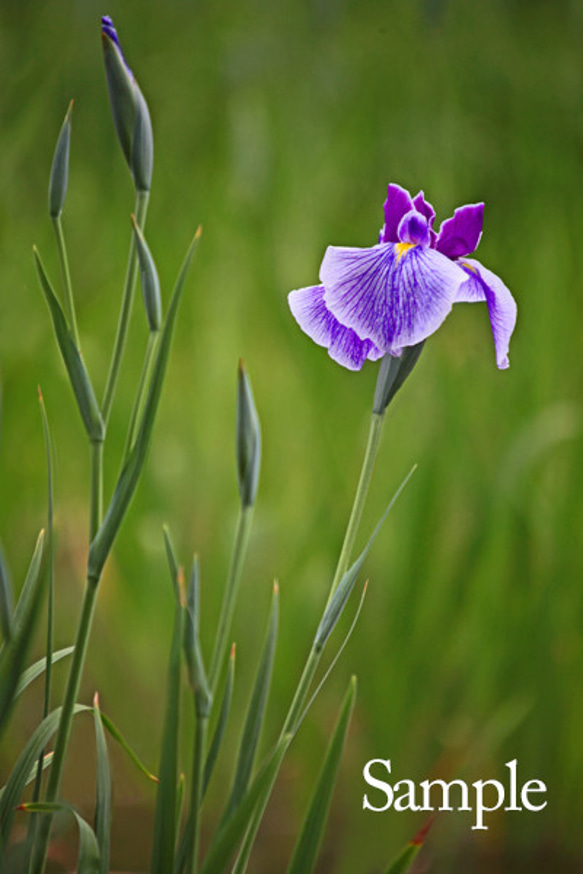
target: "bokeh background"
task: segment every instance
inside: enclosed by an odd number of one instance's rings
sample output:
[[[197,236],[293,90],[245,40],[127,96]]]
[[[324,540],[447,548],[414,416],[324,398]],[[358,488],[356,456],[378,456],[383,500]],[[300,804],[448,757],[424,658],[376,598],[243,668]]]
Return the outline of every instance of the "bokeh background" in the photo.
[[[100,48],[99,14],[110,13],[153,114],[156,151],[148,234],[167,296],[193,230],[202,222],[204,234],[181,313],[165,394],[147,470],[103,582],[82,697],[99,688],[102,704],[146,762],[156,769],[173,607],[160,527],[168,522],[184,562],[197,550],[202,564],[205,644],[209,646],[227,567],[237,508],[234,445],[236,366],[243,356],[252,379],[263,428],[264,459],[255,527],[234,632],[238,645],[237,708],[243,708],[257,659],[274,576],[281,582],[282,622],[265,744],[276,736],[326,597],[363,451],[377,368],[369,364],[357,375],[341,369],[299,331],[285,304],[288,290],[314,283],[326,244],[369,245],[376,241],[388,181],[426,192],[442,220],[463,202],[487,202],[480,260],[503,277],[520,306],[509,371],[497,372],[485,306],[459,306],[428,344],[413,376],[391,409],[362,532],[370,530],[413,462],[420,466],[366,562],[370,588],[357,631],[291,750],[259,840],[253,871],[284,871],[347,679],[358,674],[359,696],[324,848],[321,872],[378,872],[423,822],[423,814],[362,812],[362,767],[369,758],[392,758],[396,779],[504,777],[504,762],[517,757],[520,779],[542,778],[548,785],[548,807],[539,813],[491,815],[488,832],[471,832],[469,814],[447,812],[438,819],[418,871],[560,872],[580,869],[583,778],[582,501],[582,327],[583,7],[575,0],[440,0],[334,0],[112,1],[106,9],[91,0],[19,1],[0,7],[0,350],[3,416],[0,452],[0,534],[18,589],[45,512],[45,465],[36,387],[42,385],[57,448],[58,645],[71,642],[80,600],[87,543],[88,460],[84,438],[34,273],[30,246],[36,242],[55,279],[59,270],[46,208],[48,174],[58,130],[70,99],[75,98],[70,180],[65,222],[85,357],[101,394],[112,346],[130,233],[132,187],[111,124]],[[114,750],[116,809],[113,866],[133,872],[146,868],[154,788]],[[145,321],[138,306],[108,439],[106,480],[112,488],[145,341]],[[93,801],[92,725],[78,721],[64,791],[89,816]],[[31,690],[20,704],[1,754],[2,775],[39,718],[40,692]],[[236,718],[205,809],[209,829],[219,814],[240,724]],[[188,762],[190,714],[186,711],[184,768]]]

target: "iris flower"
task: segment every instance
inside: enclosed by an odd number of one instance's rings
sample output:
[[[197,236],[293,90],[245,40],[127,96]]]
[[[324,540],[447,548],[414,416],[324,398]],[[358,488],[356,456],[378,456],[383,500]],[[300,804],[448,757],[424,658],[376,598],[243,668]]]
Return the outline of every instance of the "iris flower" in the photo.
[[[484,203],[470,204],[456,209],[453,216],[443,222],[437,232],[432,228],[436,212],[420,191],[414,199],[399,185],[390,183],[384,209],[385,220],[377,245],[369,248],[328,247],[320,269],[320,284],[292,291],[288,298],[291,311],[304,332],[320,345],[324,346],[335,361],[352,370],[359,370],[366,359],[376,360],[387,354],[399,356],[404,348],[421,343],[440,327],[455,303],[486,301],[494,339],[497,367],[508,368],[508,346],[516,321],[516,304],[510,292],[499,277],[468,256],[476,250],[482,234]]]

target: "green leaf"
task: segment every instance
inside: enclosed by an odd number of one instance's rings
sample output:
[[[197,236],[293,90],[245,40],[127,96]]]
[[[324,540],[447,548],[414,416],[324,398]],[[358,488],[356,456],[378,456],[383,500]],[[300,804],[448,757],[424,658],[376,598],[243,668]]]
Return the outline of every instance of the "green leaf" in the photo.
[[[435,817],[436,816],[432,815],[411,841],[401,850],[386,870],[385,874],[406,874],[410,869],[419,851],[425,842],[427,835],[433,824]]]
[[[172,539],[170,530],[168,526],[164,524],[163,529],[163,533],[166,553],[176,603],[180,603],[180,595],[178,582],[179,570],[179,565]]]
[[[4,789],[0,802],[0,861],[7,844],[11,829],[16,806],[19,802],[26,783],[39,755],[56,731],[59,723],[62,708],[57,708],[48,715],[40,724],[29,739],[14,766]],[[74,714],[89,711],[89,707],[77,704],[74,708]]]
[[[317,652],[321,652],[341,615],[351,594],[363,564],[383,524],[398,498],[416,469],[416,464],[405,478],[395,493],[383,515],[358,558],[343,576],[327,605],[315,637],[314,648]]]
[[[356,678],[353,676],[345,697],[335,730],[331,740],[301,832],[287,874],[310,874],[314,869],[328,814],[349,724],[354,705],[356,693]]]
[[[25,582],[14,614],[12,639],[5,644],[0,654],[0,732],[6,724],[16,696],[16,692],[40,609],[44,589],[42,576],[40,572],[44,542],[44,532],[42,529],[38,538]]]
[[[12,590],[8,569],[1,546],[0,547],[0,626],[4,640],[9,641],[12,634],[13,603]]]
[[[46,670],[47,661],[47,657],[43,657],[34,663],[21,674],[15,693],[15,697],[21,694],[24,689]],[[50,664],[54,664],[72,654],[74,650],[74,646],[70,646],[56,651],[51,655]]]
[[[132,221],[137,252],[144,306],[150,332],[155,333],[160,330],[162,321],[162,305],[159,278],[153,257],[143,234],[138,226],[134,216],[132,216]]]
[[[261,658],[252,693],[240,744],[237,765],[230,796],[223,818],[223,822],[227,821],[239,804],[248,787],[252,772],[262,727],[274,660],[278,628],[279,606],[279,589],[276,582],[274,586],[269,621]]]
[[[44,770],[51,765],[52,761],[54,757],[54,752],[51,752],[44,754],[42,762],[42,770]],[[36,763],[31,769],[28,776],[26,781],[25,786],[30,784],[35,778],[37,774],[38,763]],[[6,786],[0,788],[0,799],[5,791]]]
[[[224,826],[220,828],[212,843],[201,870],[201,874],[224,874],[230,861],[246,830],[253,817],[256,806],[269,790],[273,783],[291,739],[291,735],[285,735],[278,743],[262,767],[233,814]]]
[[[160,767],[160,781],[157,792],[154,831],[154,843],[150,868],[151,874],[165,874],[172,871],[175,851],[178,771],[178,736],[180,712],[180,675],[184,630],[184,620],[185,612],[183,606],[178,603],[175,610],[175,616],[168,670],[168,681],[166,703],[166,710]]]
[[[141,761],[135,752],[131,747],[120,731],[110,718],[104,713],[100,711],[101,722],[111,736],[122,748],[127,754],[139,770],[150,780],[157,783],[159,778],[151,772]]]
[[[242,505],[246,507],[252,506],[255,502],[259,476],[261,457],[261,431],[250,382],[242,362],[240,360],[238,378],[236,439],[238,476],[240,496]]]
[[[62,212],[67,194],[71,127],[71,115],[74,101],[70,102],[57,142],[52,163],[49,186],[49,213],[52,218],[58,217]]]
[[[111,838],[111,805],[112,799],[111,776],[108,752],[99,704],[98,694],[95,692],[93,709],[96,740],[97,759],[96,792],[95,831],[100,855],[100,874],[108,874],[109,870],[110,842]]]
[[[199,229],[187,253],[175,286],[162,332],[142,417],[136,440],[128,459],[120,475],[111,501],[102,524],[90,546],[88,565],[88,575],[95,580],[99,580],[104,565],[136,489],[149,447],[166,372],[178,309],[188,270],[196,249],[201,233]]]
[[[202,794],[203,798],[208,787],[214,768],[225,732],[231,705],[234,682],[235,660],[236,649],[234,643],[229,660],[226,680],[222,698],[220,712],[207,756],[204,773]]]
[[[99,848],[96,836],[92,828],[70,805],[56,802],[33,802],[22,805],[21,809],[28,812],[44,814],[53,814],[57,812],[68,812],[72,814],[76,821],[79,831],[79,850],[77,864],[77,871],[81,874],[101,874],[102,869],[101,865]]]
[[[39,281],[47,303],[52,320],[55,334],[58,344],[87,434],[91,442],[103,442],[105,435],[105,428],[89,375],[66,321],[63,311],[51,285],[37,250],[34,248],[33,252]]]

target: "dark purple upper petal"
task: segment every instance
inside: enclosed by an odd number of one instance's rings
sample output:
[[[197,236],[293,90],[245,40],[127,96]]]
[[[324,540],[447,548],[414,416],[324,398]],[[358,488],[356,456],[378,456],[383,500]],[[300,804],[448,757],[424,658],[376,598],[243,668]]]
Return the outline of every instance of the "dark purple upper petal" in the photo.
[[[455,210],[454,215],[441,224],[435,247],[441,253],[452,259],[456,259],[471,254],[477,248],[482,232],[484,203],[466,205]]]
[[[416,245],[428,246],[430,241],[429,228],[427,218],[414,209],[404,215],[399,224],[398,231],[398,238],[400,242],[409,243]]]
[[[331,358],[350,370],[360,370],[366,359],[377,360],[383,355],[370,340],[361,340],[354,331],[341,325],[325,306],[324,299],[324,287],[320,285],[294,290],[288,296],[288,302],[293,315],[304,332],[316,343],[327,348]]]
[[[380,235],[379,242],[398,242],[398,229],[400,221],[406,213],[413,209],[413,202],[408,191],[396,184],[392,183],[388,185],[387,198],[384,204],[385,223]]]
[[[496,353],[497,368],[504,369],[509,366],[508,352],[510,339],[516,323],[517,313],[516,303],[511,293],[499,277],[475,260],[469,259],[460,263],[467,275],[467,280],[460,286],[455,302],[469,302],[486,301],[490,318]]]
[[[397,354],[402,347],[414,345],[432,334],[441,324],[451,309],[459,287],[465,280],[466,275],[459,266],[430,248],[402,243],[397,244],[387,243],[365,249],[328,247],[320,271],[320,278],[325,287],[324,301],[328,310],[344,325],[353,329],[362,340],[369,339],[385,353]]]

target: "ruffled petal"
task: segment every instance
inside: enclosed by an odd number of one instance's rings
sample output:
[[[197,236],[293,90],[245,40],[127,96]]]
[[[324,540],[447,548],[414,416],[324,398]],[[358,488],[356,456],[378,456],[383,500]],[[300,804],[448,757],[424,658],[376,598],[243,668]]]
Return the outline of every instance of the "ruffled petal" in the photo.
[[[465,259],[459,262],[466,272],[468,277],[459,290],[455,302],[467,302],[486,301],[488,308],[495,346],[497,367],[505,370],[509,365],[508,353],[510,339],[515,327],[517,316],[517,305],[511,293],[499,277],[474,259]]]
[[[466,273],[456,264],[434,250],[420,246],[386,243],[366,249],[331,247],[327,249],[320,271],[320,278],[325,287],[324,300],[327,308],[341,323],[354,330],[362,340],[370,340],[385,353],[396,354],[397,350],[420,342],[437,330],[451,309],[460,285],[466,280]]]
[[[288,302],[293,315],[304,332],[319,345],[326,347],[330,356],[338,363],[351,370],[360,370],[366,359],[377,360],[384,354],[369,340],[361,340],[354,331],[341,325],[328,310],[324,302],[324,287],[320,285],[294,290],[288,296]]]
[[[424,192],[420,191],[413,200],[413,204],[415,209],[426,217],[429,228],[429,245],[433,248],[435,248],[437,238],[437,234],[433,229],[433,222],[435,218],[435,211],[430,203],[424,199]]]
[[[384,204],[385,223],[380,235],[379,243],[388,242],[398,242],[398,226],[403,216],[408,212],[413,209],[413,202],[409,193],[399,185],[392,183],[388,185],[387,198]]]
[[[441,224],[435,247],[441,253],[452,259],[456,259],[471,254],[477,248],[482,232],[484,203],[466,205],[455,210],[454,215]]]

